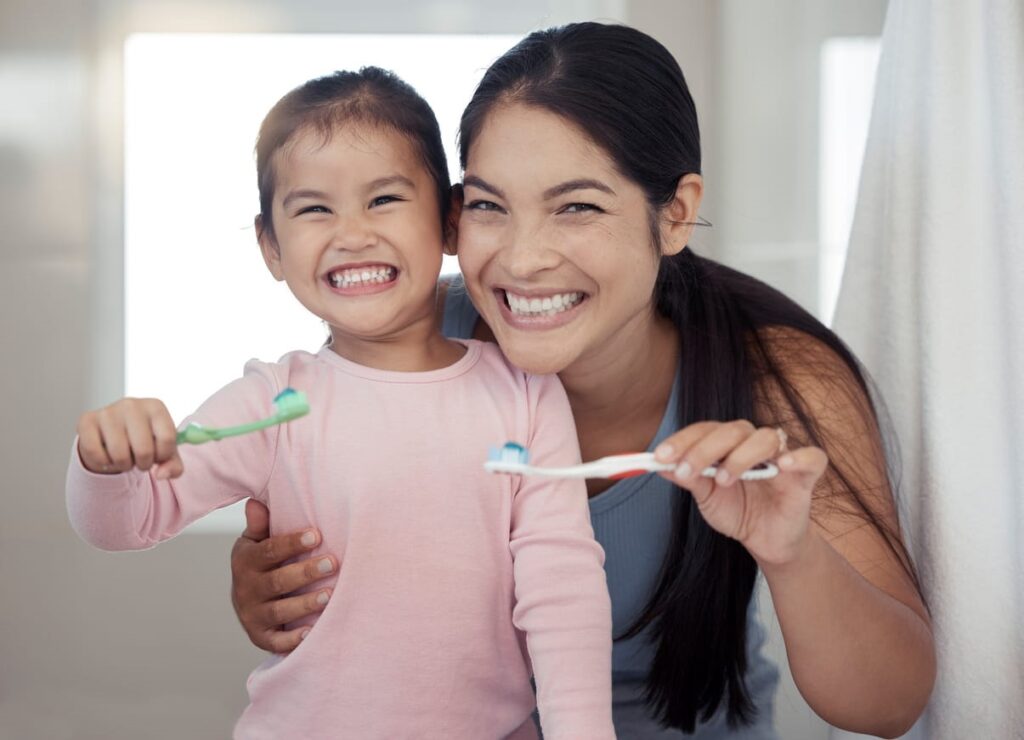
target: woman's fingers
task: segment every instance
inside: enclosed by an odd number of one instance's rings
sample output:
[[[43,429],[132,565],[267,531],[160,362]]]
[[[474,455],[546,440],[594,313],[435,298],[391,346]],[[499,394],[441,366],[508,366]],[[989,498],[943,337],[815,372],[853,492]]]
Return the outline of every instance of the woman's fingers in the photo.
[[[788,452],[778,459],[777,463],[781,474],[799,476],[809,481],[813,485],[825,473],[828,463],[828,458],[826,454],[821,448],[811,446]]]
[[[763,427],[756,430],[727,454],[718,465],[718,471],[715,477],[716,484],[720,486],[728,486],[736,482],[743,473],[765,461],[776,457],[780,452],[780,443],[782,439],[776,428]]]
[[[330,555],[307,559],[271,570],[267,571],[258,582],[256,593],[257,598],[266,599],[275,599],[295,591],[318,581],[332,574],[336,569],[335,559]]]
[[[308,633],[309,627],[305,626],[288,631],[273,629],[264,630],[258,634],[249,633],[250,639],[255,646],[269,652],[280,654],[287,654],[296,648],[303,640]]]
[[[738,420],[732,422],[720,423],[698,439],[681,454],[676,471],[676,480],[683,484],[689,484],[701,478],[704,469],[717,463],[746,441],[755,431],[754,425],[745,420]]]
[[[294,596],[285,596],[337,571],[337,561],[329,555],[310,558],[280,567],[280,563],[299,556],[318,546],[321,540],[318,530],[307,530],[269,537],[269,513],[263,504],[250,500],[246,505],[247,528],[236,541],[232,551],[232,601],[239,619],[253,643],[263,649],[279,653],[289,652],[300,643],[308,628],[281,631],[280,626],[323,610],[329,600],[332,590],[322,589]]]
[[[262,616],[260,620],[267,628],[279,629],[283,625],[288,624],[304,617],[321,612],[330,600],[331,589],[322,589],[313,592],[276,600],[268,603],[262,607]]]

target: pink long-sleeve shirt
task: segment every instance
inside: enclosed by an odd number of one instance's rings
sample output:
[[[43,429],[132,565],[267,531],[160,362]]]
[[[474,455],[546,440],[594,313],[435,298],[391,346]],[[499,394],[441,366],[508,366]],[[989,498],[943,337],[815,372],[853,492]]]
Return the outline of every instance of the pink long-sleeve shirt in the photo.
[[[248,677],[250,703],[235,727],[235,737],[243,740],[302,738],[534,738],[531,666],[537,682],[536,700],[546,740],[611,738],[611,620],[601,547],[594,541],[583,483],[493,475],[482,470],[489,448],[513,439],[525,445],[538,464],[567,465],[580,460],[575,430],[565,393],[554,376],[528,376],[510,366],[494,346],[469,340],[466,354],[449,368],[419,373],[386,372],[351,363],[327,348],[316,354],[292,352],[276,363],[248,362],[244,375],[215,394],[189,419],[216,428],[267,417],[274,397],[287,386],[307,393],[312,412],[299,420],[238,438],[179,448],[186,472],[174,481],[158,481],[148,472],[96,475],[83,468],[75,446],[67,478],[67,502],[72,525],[87,542],[106,550],[148,549],[210,511],[250,496],[269,504],[274,533],[317,526],[324,536],[319,552],[334,552],[341,564],[329,605],[312,623],[310,635],[288,656],[272,655]]]

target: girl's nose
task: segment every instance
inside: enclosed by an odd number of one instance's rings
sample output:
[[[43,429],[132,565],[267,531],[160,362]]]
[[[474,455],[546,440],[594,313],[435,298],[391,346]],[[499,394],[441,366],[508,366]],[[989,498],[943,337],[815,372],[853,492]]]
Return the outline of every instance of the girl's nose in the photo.
[[[341,215],[337,217],[331,243],[332,247],[340,251],[360,251],[375,245],[378,237],[365,216],[360,213],[346,216]]]

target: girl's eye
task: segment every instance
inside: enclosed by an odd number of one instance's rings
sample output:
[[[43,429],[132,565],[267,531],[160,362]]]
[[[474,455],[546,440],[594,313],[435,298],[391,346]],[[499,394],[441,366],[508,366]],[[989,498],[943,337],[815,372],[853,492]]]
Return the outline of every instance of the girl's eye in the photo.
[[[587,203],[571,203],[561,209],[560,213],[574,214],[591,213],[604,213],[603,209],[593,204]]]
[[[477,211],[500,213],[504,211],[501,207],[491,201],[483,200],[474,200],[465,205],[465,209]]]
[[[308,213],[330,213],[326,206],[319,205],[312,205],[301,208],[296,215],[302,215]]]
[[[376,207],[403,200],[403,199],[395,195],[382,195],[376,197],[371,200],[370,205],[371,208]]]

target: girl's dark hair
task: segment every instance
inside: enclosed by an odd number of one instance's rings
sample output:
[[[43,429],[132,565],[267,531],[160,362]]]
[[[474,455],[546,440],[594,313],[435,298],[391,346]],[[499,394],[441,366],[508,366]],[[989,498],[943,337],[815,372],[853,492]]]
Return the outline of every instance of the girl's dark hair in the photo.
[[[662,258],[653,300],[659,312],[675,323],[681,344],[678,418],[681,426],[700,420],[748,419],[759,425],[782,425],[801,433],[795,443],[819,445],[829,454],[828,495],[816,498],[814,506],[842,507],[843,512],[876,528],[916,584],[917,578],[896,524],[878,503],[878,488],[855,484],[858,469],[833,436],[826,435],[792,381],[800,373],[828,383],[832,396],[852,402],[870,429],[879,429],[866,380],[853,356],[835,334],[787,297],[757,280],[694,254],[688,247],[675,256]],[[681,176],[702,171],[696,110],[678,63],[662,45],[642,32],[624,26],[580,23],[532,33],[489,67],[462,118],[459,143],[463,169],[473,142],[494,107],[513,102],[550,111],[577,125],[612,158],[619,170],[644,190],[650,207],[652,242],[659,246],[662,210],[674,197]],[[689,494],[681,492],[675,500],[673,532],[657,585],[643,613],[618,640],[645,632],[656,648],[646,684],[649,709],[664,725],[691,732],[725,703],[729,725],[751,723],[755,710],[744,681],[747,667],[747,616],[758,568],[743,545],[710,529]]]
[[[262,225],[273,237],[272,206],[275,184],[273,155],[292,140],[300,130],[314,130],[327,142],[339,126],[352,122],[389,128],[407,137],[421,158],[423,164],[436,184],[442,228],[446,222],[450,207],[450,182],[446,158],[436,117],[428,104],[413,88],[391,72],[370,65],[357,71],[341,71],[311,80],[292,90],[279,100],[268,113],[261,124],[256,146],[257,170]]]

